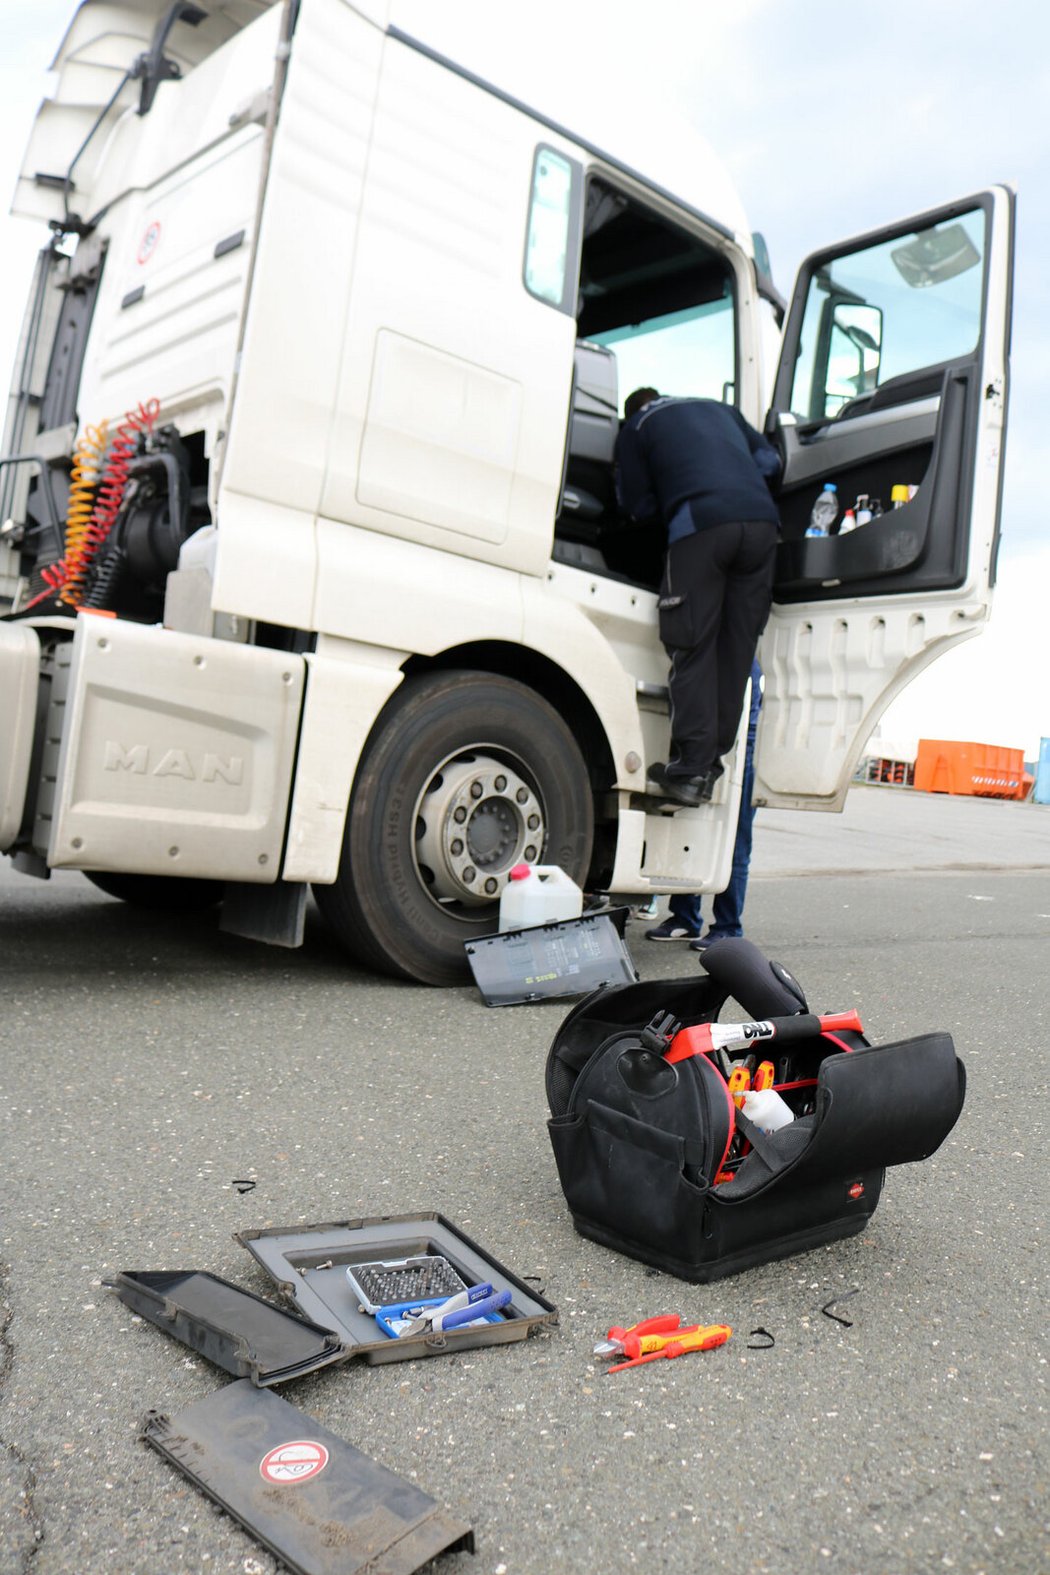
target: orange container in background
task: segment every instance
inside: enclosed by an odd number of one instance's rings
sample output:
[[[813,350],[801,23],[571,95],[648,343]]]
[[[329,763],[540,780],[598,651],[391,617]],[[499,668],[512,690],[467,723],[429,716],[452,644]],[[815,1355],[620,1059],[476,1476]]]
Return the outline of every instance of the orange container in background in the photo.
[[[1023,750],[976,743],[923,739],[919,741],[914,772],[914,788],[921,791],[1022,800],[1028,795],[1033,779],[1024,773]]]

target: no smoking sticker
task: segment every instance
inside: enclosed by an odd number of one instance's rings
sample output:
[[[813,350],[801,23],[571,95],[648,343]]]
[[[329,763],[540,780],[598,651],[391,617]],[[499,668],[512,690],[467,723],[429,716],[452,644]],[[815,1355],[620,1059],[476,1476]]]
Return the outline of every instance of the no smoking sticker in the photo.
[[[149,260],[155,251],[159,242],[161,231],[160,221],[153,220],[148,226],[141,240],[137,254],[137,262],[141,265],[145,265]]]
[[[260,1462],[260,1473],[266,1481],[280,1485],[298,1484],[315,1477],[323,1471],[328,1463],[329,1453],[326,1447],[317,1441],[289,1441],[270,1450]]]

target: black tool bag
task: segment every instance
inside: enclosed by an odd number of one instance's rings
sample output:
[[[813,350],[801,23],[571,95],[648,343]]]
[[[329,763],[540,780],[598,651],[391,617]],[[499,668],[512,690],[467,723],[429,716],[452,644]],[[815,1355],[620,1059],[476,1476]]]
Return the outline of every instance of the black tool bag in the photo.
[[[887,1166],[923,1160],[938,1148],[959,1118],[965,1092],[965,1071],[946,1032],[875,1047],[852,1029],[791,1040],[789,1054],[778,1057],[778,1090],[795,1119],[768,1135],[735,1108],[726,1081],[732,1063],[722,1051],[670,1063],[665,1057],[677,1028],[715,1021],[730,995],[754,1018],[806,1013],[806,998],[791,975],[744,939],[717,942],[703,954],[707,978],[610,987],[586,998],[564,1019],[546,1063],[549,1129],[563,1191],[580,1234],[694,1283],[712,1280],[861,1231],[877,1206]]]

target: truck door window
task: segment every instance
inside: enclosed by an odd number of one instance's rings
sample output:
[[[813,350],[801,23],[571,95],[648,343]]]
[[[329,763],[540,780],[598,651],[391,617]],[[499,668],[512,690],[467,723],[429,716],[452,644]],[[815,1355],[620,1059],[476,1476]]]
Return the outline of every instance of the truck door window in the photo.
[[[524,275],[525,287],[536,297],[571,315],[575,311],[578,252],[580,170],[578,165],[545,145],[537,149],[533,167],[532,189],[527,230]]]
[[[949,223],[907,236],[899,236],[842,256],[818,268],[810,280],[791,398],[791,410],[802,421],[817,421],[860,413],[877,390],[890,380],[970,354],[980,338],[986,217],[978,208]]]
[[[736,312],[732,270],[724,256],[703,236],[672,221],[594,175],[586,186],[577,309],[578,341],[563,502],[556,529],[558,543],[578,543],[580,551],[556,551],[556,556],[645,585],[658,584],[663,543],[658,532],[633,526],[618,517],[613,480],[613,449],[625,397],[636,387],[653,386],[665,394],[733,400],[736,388]]]
[[[621,401],[634,387],[651,385],[666,394],[721,399],[735,388],[736,344],[732,274],[724,258],[701,238],[684,230],[596,180],[589,182],[585,212],[579,319],[579,336],[614,350],[618,366]]]

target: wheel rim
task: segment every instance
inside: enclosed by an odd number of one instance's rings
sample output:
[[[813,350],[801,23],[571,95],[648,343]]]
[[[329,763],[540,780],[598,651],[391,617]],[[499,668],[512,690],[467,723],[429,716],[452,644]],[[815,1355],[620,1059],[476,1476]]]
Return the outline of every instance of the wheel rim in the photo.
[[[520,760],[479,745],[446,758],[430,776],[416,802],[414,855],[421,886],[442,911],[467,921],[476,921],[480,910],[497,902],[515,864],[538,861],[546,841],[546,818],[542,803]]]

